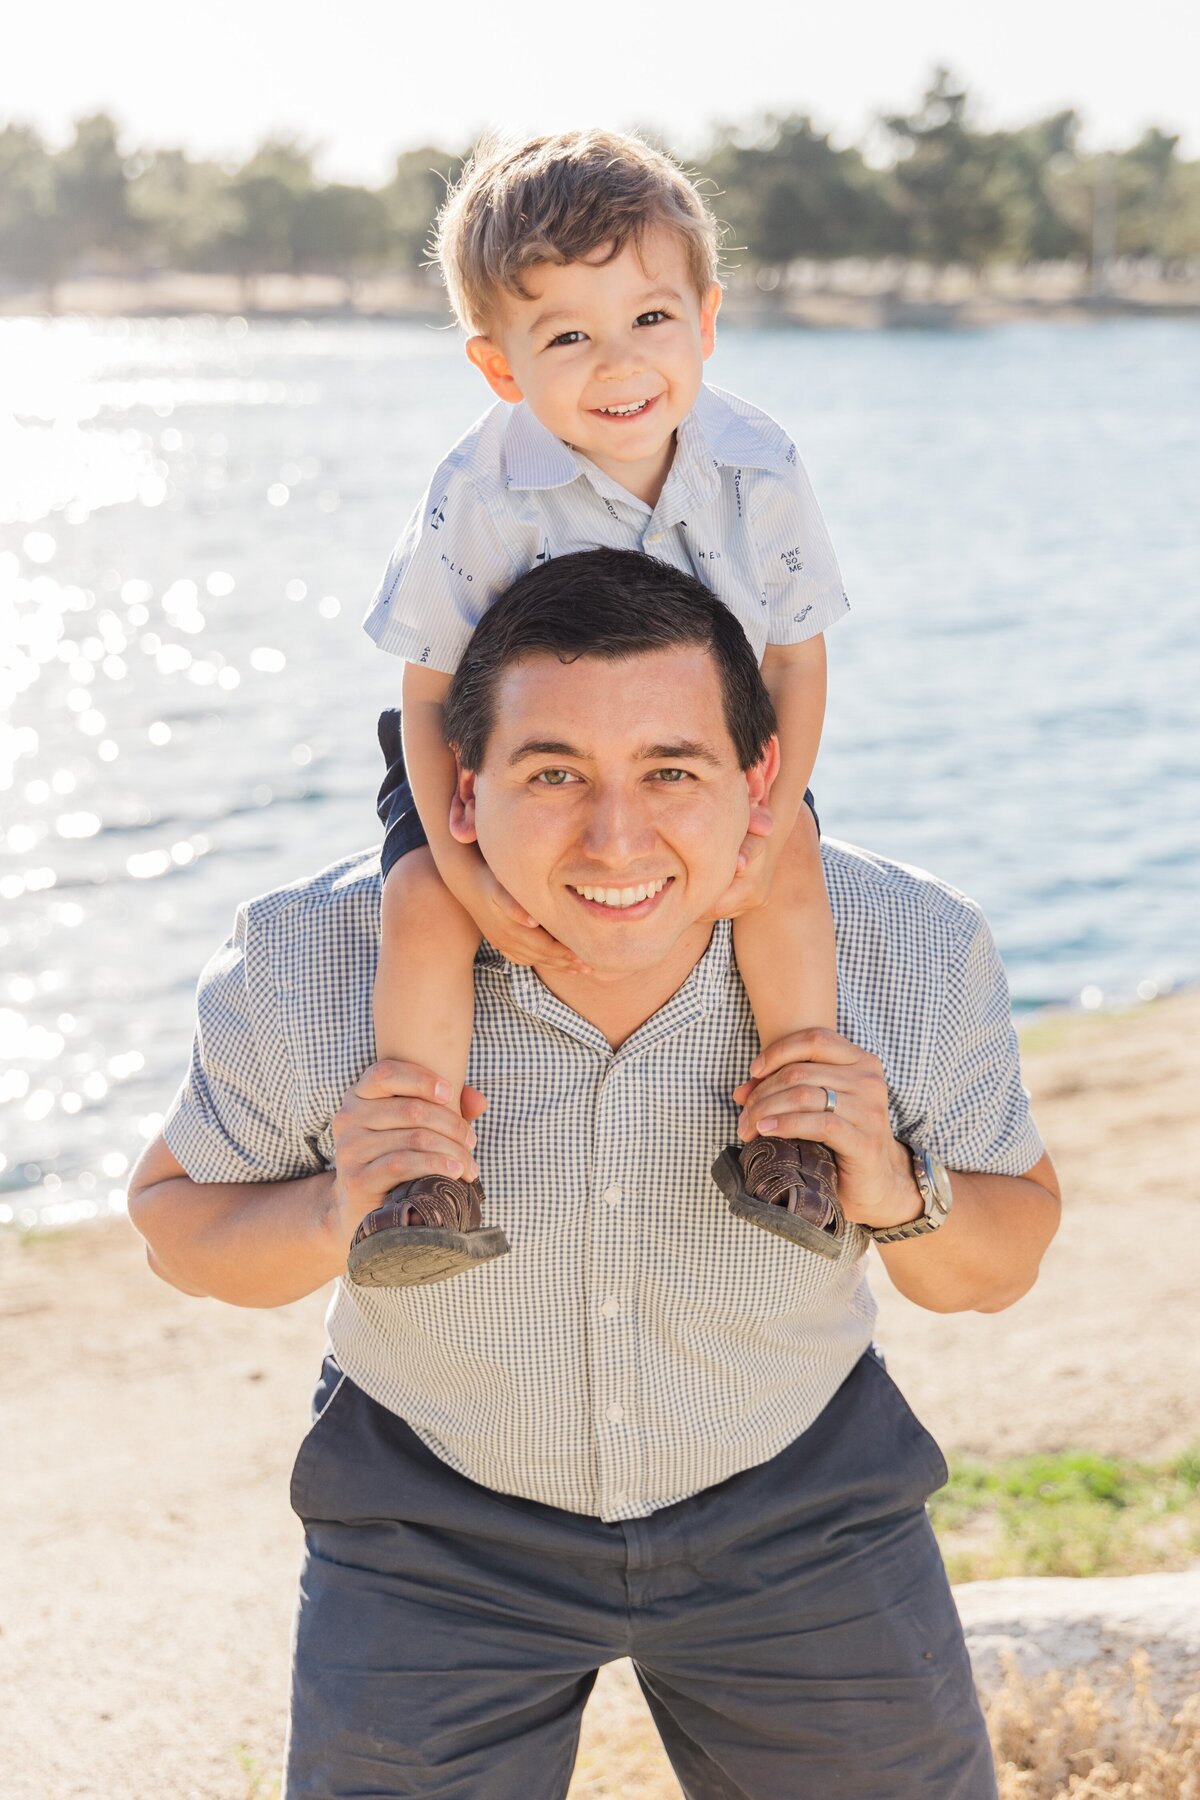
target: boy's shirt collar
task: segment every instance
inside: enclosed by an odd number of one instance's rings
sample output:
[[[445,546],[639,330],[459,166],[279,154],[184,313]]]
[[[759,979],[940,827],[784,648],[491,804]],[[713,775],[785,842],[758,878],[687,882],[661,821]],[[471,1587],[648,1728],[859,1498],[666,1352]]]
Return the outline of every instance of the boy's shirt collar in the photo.
[[[681,486],[699,503],[711,498],[715,484],[714,469],[723,466],[760,469],[785,474],[790,460],[781,443],[774,443],[755,423],[736,412],[720,390],[702,386],[694,406],[679,425],[676,452],[663,494],[665,500],[669,489]],[[505,432],[503,454],[506,487],[534,491],[563,487],[584,475],[599,491],[618,496],[635,507],[651,510],[542,425],[525,401],[514,407]]]

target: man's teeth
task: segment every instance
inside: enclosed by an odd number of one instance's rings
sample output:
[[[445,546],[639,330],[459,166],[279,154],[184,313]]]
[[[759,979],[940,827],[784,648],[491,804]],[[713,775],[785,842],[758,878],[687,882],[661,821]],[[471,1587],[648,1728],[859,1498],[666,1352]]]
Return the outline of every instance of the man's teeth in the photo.
[[[633,887],[612,888],[580,886],[575,889],[585,899],[614,908],[627,908],[658,894],[667,885],[667,877]]]
[[[600,407],[598,411],[614,416],[626,416],[641,411],[649,404],[649,399],[622,406],[608,407]]]

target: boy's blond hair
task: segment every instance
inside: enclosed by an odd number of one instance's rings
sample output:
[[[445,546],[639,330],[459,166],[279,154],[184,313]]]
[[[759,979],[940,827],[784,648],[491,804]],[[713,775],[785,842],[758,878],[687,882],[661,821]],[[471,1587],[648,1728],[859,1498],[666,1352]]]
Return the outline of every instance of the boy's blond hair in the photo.
[[[672,231],[684,246],[690,280],[701,298],[718,278],[720,228],[695,185],[673,160],[635,136],[596,130],[538,137],[519,144],[486,138],[477,147],[438,215],[433,248],[457,318],[468,332],[487,333],[496,321],[497,303],[505,292],[528,299],[521,275],[536,263],[568,264],[588,258],[607,246],[614,257],[631,241],[640,249],[645,233],[659,227]]]

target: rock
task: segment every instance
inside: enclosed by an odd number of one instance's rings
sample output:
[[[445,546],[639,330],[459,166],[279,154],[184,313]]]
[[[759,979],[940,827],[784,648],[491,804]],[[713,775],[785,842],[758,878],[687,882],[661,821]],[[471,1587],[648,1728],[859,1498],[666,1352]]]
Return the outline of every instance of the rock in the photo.
[[[1126,1666],[1136,1650],[1146,1651],[1153,1669],[1152,1688],[1161,1705],[1175,1705],[1200,1688],[1200,1568],[1182,1572],[1089,1579],[1057,1578],[1014,1578],[957,1585],[954,1592],[980,1690],[986,1697],[1000,1684],[1008,1660],[1023,1674],[1035,1678],[1052,1670],[1100,1675]]]

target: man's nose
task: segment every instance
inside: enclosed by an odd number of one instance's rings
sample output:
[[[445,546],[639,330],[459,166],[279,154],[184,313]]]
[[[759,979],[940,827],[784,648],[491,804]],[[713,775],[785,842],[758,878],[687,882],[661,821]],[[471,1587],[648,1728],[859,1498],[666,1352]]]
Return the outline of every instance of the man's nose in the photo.
[[[591,858],[614,869],[629,868],[653,847],[654,834],[644,799],[623,789],[612,788],[596,791],[590,804],[584,836],[584,847]]]

